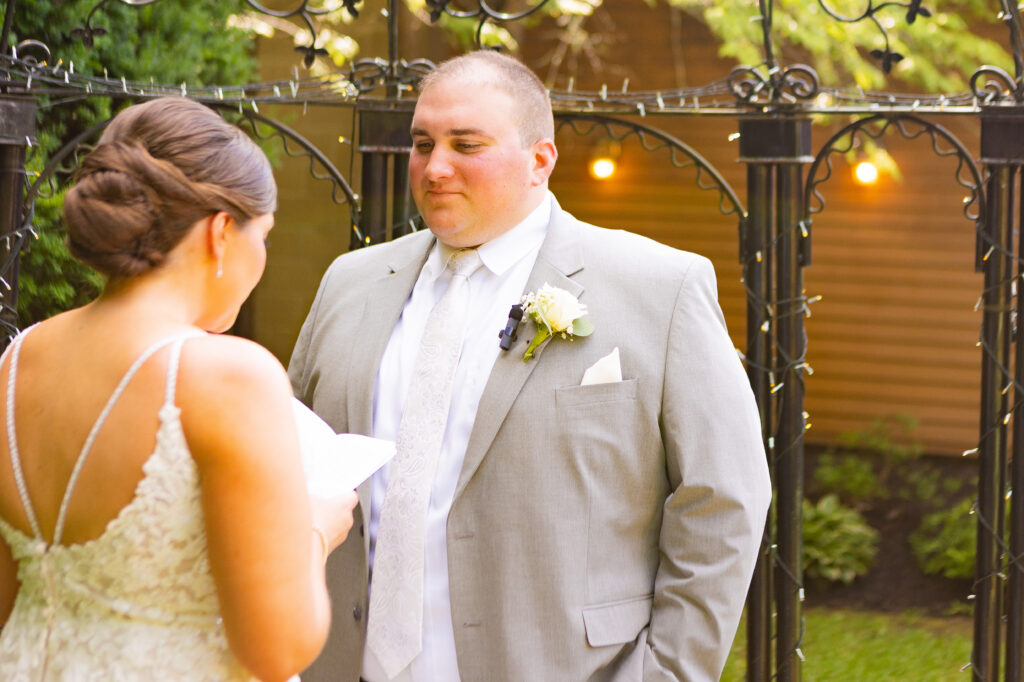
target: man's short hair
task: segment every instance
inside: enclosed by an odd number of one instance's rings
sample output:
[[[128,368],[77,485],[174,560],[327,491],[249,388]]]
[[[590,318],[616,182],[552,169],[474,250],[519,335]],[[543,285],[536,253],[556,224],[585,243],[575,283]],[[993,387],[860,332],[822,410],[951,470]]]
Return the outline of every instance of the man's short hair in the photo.
[[[543,138],[554,138],[554,125],[551,104],[547,89],[537,76],[526,66],[516,59],[493,50],[478,50],[449,59],[443,62],[433,71],[422,78],[418,88],[421,93],[435,83],[452,78],[494,86],[509,96],[516,106],[516,117],[523,146],[528,146]]]

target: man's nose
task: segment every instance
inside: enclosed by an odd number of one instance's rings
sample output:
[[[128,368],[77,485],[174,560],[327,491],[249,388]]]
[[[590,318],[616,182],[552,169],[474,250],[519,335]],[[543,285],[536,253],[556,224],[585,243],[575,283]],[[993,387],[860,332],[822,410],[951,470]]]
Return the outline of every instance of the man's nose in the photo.
[[[449,177],[453,174],[453,167],[447,151],[436,147],[431,151],[424,170],[426,178],[431,181],[436,181],[445,179]]]

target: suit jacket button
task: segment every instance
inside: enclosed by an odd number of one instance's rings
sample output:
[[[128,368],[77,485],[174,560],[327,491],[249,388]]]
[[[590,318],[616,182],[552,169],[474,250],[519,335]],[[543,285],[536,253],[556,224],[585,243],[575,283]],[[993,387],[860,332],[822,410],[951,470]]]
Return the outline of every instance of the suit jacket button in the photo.
[[[362,621],[361,620],[363,612],[361,604],[357,604],[353,610],[353,617],[356,622]]]

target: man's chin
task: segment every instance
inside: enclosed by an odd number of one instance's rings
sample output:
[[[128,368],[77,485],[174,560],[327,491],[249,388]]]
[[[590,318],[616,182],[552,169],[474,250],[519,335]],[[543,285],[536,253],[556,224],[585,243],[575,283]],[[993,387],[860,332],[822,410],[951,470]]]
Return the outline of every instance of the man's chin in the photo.
[[[460,243],[458,231],[450,232],[442,230],[436,230],[431,227],[431,231],[437,239],[437,240],[446,245],[455,248],[463,248],[464,245]]]
[[[449,214],[434,212],[428,212],[421,214],[424,223],[439,240],[447,244],[449,240],[456,239],[463,230],[463,228],[459,221],[453,216]]]

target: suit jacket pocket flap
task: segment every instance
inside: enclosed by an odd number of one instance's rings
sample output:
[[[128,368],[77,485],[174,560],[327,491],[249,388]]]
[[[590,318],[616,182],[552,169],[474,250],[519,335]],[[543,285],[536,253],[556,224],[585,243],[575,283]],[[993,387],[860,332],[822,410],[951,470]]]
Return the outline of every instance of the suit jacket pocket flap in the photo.
[[[635,640],[640,631],[649,623],[652,609],[653,595],[640,598],[584,608],[583,615],[588,643],[595,647],[626,643]]]

